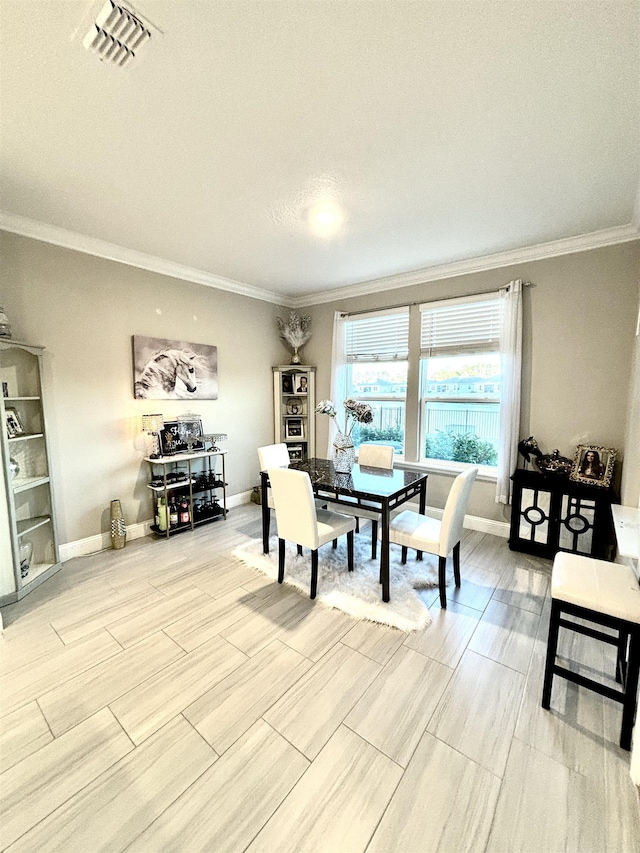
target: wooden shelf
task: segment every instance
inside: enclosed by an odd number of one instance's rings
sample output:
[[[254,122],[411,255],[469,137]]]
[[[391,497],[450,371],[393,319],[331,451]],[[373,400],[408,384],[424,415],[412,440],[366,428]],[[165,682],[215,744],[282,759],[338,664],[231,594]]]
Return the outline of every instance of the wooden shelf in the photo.
[[[40,401],[41,398],[38,396],[13,396],[5,398],[5,402],[14,402],[35,401]]]
[[[43,438],[45,434],[41,433],[36,433],[34,434],[29,434],[21,435],[9,438],[8,439],[8,443],[17,443],[17,442],[29,440],[37,438]]]

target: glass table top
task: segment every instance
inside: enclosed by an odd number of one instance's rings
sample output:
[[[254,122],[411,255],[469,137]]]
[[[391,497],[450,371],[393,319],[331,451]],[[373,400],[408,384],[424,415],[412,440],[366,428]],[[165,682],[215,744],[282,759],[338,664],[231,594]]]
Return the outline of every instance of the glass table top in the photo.
[[[315,488],[325,487],[340,494],[368,495],[383,497],[388,497],[395,494],[401,490],[419,483],[427,478],[426,473],[393,469],[383,469],[355,464],[350,474],[337,472],[329,459],[312,458],[301,462],[291,463],[290,467],[307,472]]]

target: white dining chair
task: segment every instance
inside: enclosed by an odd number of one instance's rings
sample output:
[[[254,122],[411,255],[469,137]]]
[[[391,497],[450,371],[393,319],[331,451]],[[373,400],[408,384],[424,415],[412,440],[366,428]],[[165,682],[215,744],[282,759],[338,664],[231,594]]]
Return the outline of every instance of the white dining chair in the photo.
[[[279,557],[278,582],[282,583],[284,579],[285,559],[285,541],[289,541],[298,545],[298,554],[305,547],[311,549],[311,575],[310,598],[315,599],[317,591],[318,571],[318,550],[322,545],[343,535],[347,534],[348,570],[353,572],[354,562],[354,539],[355,519],[327,510],[317,509],[310,479],[307,472],[277,467],[268,469],[274,501],[279,542]]]
[[[439,560],[439,590],[441,607],[446,609],[446,559],[449,554],[453,553],[453,563],[455,586],[460,588],[460,541],[462,537],[464,518],[472,486],[479,469],[474,467],[458,475],[452,485],[446,502],[441,521],[409,510],[402,512],[390,520],[389,541],[402,546],[402,564],[406,563],[408,548],[438,556]]]
[[[258,451],[260,471],[264,471],[274,467],[288,467],[290,463],[290,457],[286,443],[280,443],[259,447]],[[270,486],[267,491],[267,518],[268,522],[267,527],[270,532],[271,515],[270,510],[275,507],[273,500],[272,491]],[[268,544],[267,549],[266,553],[268,553]]]
[[[287,445],[283,443],[259,447],[258,451],[260,471],[264,471],[274,467],[288,467],[291,461]],[[270,510],[275,507],[270,486],[267,491],[267,510],[268,526],[270,530]],[[319,508],[326,508],[326,501],[316,499],[316,506]]]
[[[372,467],[389,470],[393,469],[394,446],[386,445],[361,444],[358,453],[358,462],[361,467]],[[379,508],[366,506],[368,502],[364,501],[353,507],[340,503],[340,510],[343,514],[355,517],[356,521],[356,532],[359,532],[359,518],[365,518],[371,520],[371,538],[372,546],[371,557],[374,561],[377,556],[378,526],[381,514]]]

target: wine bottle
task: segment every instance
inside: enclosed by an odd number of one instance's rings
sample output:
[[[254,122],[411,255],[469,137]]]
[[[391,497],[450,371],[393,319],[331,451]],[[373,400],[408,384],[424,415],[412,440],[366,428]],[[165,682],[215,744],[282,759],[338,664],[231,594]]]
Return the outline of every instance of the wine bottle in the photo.
[[[167,528],[167,509],[164,496],[163,497],[158,498],[158,514],[157,516],[158,520],[157,524],[158,528],[161,532],[165,532]]]
[[[187,500],[184,496],[180,501],[179,514],[180,524],[186,524],[190,523],[190,518],[189,505]]]
[[[169,515],[169,522],[170,528],[175,528],[178,524],[178,510],[174,496],[172,496],[170,500]]]

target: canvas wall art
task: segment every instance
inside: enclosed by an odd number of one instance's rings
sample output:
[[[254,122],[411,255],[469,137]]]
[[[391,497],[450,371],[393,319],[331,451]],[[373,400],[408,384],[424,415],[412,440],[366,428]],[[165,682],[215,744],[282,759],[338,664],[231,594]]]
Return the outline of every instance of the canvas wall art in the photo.
[[[162,399],[213,400],[218,398],[217,347],[208,345],[133,335],[134,396],[137,399]]]

